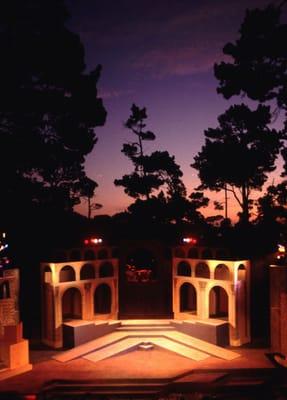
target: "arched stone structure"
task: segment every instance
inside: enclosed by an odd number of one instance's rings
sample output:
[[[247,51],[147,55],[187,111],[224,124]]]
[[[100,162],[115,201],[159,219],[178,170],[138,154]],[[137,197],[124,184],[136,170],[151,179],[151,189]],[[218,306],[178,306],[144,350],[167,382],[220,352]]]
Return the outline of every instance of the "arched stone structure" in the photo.
[[[66,289],[62,296],[61,302],[62,310],[62,320],[64,321],[70,319],[82,319],[82,297],[81,293],[79,289],[74,287],[69,287],[71,288]]]
[[[229,323],[229,340],[231,345],[237,346],[250,342],[250,326],[249,299],[250,277],[250,265],[247,260],[239,261],[226,260],[223,265],[222,261],[211,259],[189,259],[189,263],[193,271],[192,276],[179,276],[178,271],[179,259],[174,257],[172,261],[173,279],[173,310],[175,318],[184,320],[189,319],[199,321],[203,321],[208,324],[209,317],[222,319],[222,324]],[[182,311],[181,298],[182,297],[181,288],[183,284],[190,284],[194,286],[197,296],[197,313],[196,315]],[[214,320],[209,323],[214,327]]]
[[[237,270],[237,279],[240,281],[246,280],[246,274],[247,272],[245,266],[242,264],[240,264]]]
[[[197,295],[195,287],[190,283],[186,282],[181,285],[180,290],[180,312],[186,312],[194,314],[198,313],[197,312]]]
[[[220,264],[216,266],[214,273],[214,279],[219,280],[229,280],[230,278],[230,272],[228,267],[224,264]]]
[[[182,261],[178,263],[177,270],[177,275],[182,276],[190,276],[192,275],[192,271],[191,267],[189,263],[185,261]]]
[[[112,277],[114,275],[114,271],[112,263],[107,261],[100,264],[99,269],[99,277],[101,278],[108,277]]]
[[[88,263],[83,265],[80,271],[80,279],[82,280],[95,279],[96,275],[95,274],[95,269],[93,264]]]
[[[97,286],[94,292],[94,314],[109,314],[111,313],[112,301],[112,292],[110,286],[104,283]]]
[[[46,267],[45,265],[44,272],[44,282],[47,283],[52,283],[53,279],[52,271],[50,267],[47,265]]]
[[[228,299],[228,295],[225,289],[224,289],[220,286],[214,286],[210,289],[209,296],[209,317],[211,318],[224,319],[228,320],[228,311],[229,307],[228,305],[229,301]]]
[[[63,263],[45,263],[41,264],[42,304],[43,304],[42,313],[43,317],[42,326],[42,341],[46,344],[55,348],[59,348],[63,346],[63,326],[69,324],[70,330],[74,323],[65,321],[71,318],[82,319],[81,325],[90,324],[88,321],[92,321],[98,319],[117,319],[118,315],[118,259],[111,258],[103,262],[97,259],[90,262],[77,261],[71,262],[67,266]],[[109,313],[94,314],[94,294],[97,287],[102,284],[108,285],[110,292],[110,300]],[[101,265],[108,263],[110,267],[102,269],[104,276],[100,277]],[[53,278],[47,280],[45,274],[49,274]],[[79,310],[80,297],[81,299],[81,314]]]
[[[207,264],[203,262],[199,262],[201,263],[196,264],[195,269],[195,276],[198,278],[204,278],[209,279],[210,277],[210,272],[209,268]]]
[[[62,267],[59,274],[59,282],[67,282],[74,281],[76,280],[76,276],[75,271],[70,265],[65,265],[67,266]]]

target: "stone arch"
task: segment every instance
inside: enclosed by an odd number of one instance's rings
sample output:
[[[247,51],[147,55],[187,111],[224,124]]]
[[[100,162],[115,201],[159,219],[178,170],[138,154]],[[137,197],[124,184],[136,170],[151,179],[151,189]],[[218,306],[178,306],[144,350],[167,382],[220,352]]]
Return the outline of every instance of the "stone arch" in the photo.
[[[0,299],[6,299],[10,298],[10,286],[8,281],[5,281],[0,283]]]
[[[230,272],[228,268],[225,264],[220,264],[216,266],[214,273],[214,279],[221,280],[229,280],[230,278]]]
[[[182,276],[188,276],[190,277],[192,273],[192,271],[191,267],[189,263],[185,261],[182,261],[178,263],[177,268],[177,275]]]
[[[181,285],[179,299],[180,297],[180,312],[187,312],[195,314],[197,313],[197,295],[195,287],[190,283],[186,282]]]
[[[212,259],[213,257],[212,251],[211,250],[206,248],[207,249],[203,249],[201,254],[201,258],[204,259]]]
[[[67,282],[74,281],[76,280],[76,276],[74,268],[69,265],[67,265],[61,268],[59,275],[59,282]]]
[[[108,262],[105,262],[101,264],[99,268],[99,276],[100,278],[105,277],[110,277],[114,276],[114,269],[112,263]]]
[[[210,272],[209,267],[206,263],[202,262],[201,262],[197,264],[195,268],[195,276],[197,277],[209,279],[210,277]]]
[[[246,267],[242,264],[240,264],[237,270],[237,279],[240,280],[246,280]]]
[[[64,321],[70,319],[82,319],[82,295],[79,289],[78,288],[72,287],[73,288],[69,288],[63,293],[61,302],[62,308],[62,320]]]
[[[82,257],[81,255],[81,251],[77,249],[75,249],[71,251],[70,254],[70,261],[80,261]]]
[[[196,248],[190,248],[188,252],[188,258],[196,259],[200,257],[199,256],[198,249]]]
[[[80,279],[83,280],[91,279],[95,279],[95,269],[93,264],[88,263],[83,265],[80,271]]]
[[[214,286],[210,289],[209,296],[209,318],[228,319],[228,295],[225,289],[220,286]]]
[[[104,283],[97,286],[94,292],[94,314],[107,314],[111,313],[112,299],[112,293],[111,289],[109,285]]]
[[[185,253],[182,248],[178,247],[179,248],[175,248],[174,252],[174,256],[178,258],[185,258]]]
[[[108,253],[107,249],[100,249],[98,253],[98,259],[106,259],[110,257],[108,257]]]
[[[48,266],[45,266],[44,271],[44,282],[47,283],[52,283],[52,271],[50,267],[51,266],[46,265]]]
[[[84,256],[84,260],[94,260],[96,258],[95,253],[93,250],[89,249],[85,251]]]

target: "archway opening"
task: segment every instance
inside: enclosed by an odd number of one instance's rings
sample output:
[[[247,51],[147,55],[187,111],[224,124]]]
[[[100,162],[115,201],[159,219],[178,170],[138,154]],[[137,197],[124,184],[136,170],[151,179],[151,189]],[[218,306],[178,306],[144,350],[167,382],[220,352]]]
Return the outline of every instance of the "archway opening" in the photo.
[[[209,318],[228,319],[228,295],[226,291],[221,287],[219,286],[215,286],[210,290],[209,297]]]
[[[73,319],[82,319],[82,298],[80,290],[76,288],[68,288],[64,293],[62,297],[62,317],[63,321]]]
[[[82,266],[80,273],[80,279],[82,280],[95,279],[95,270],[93,264],[86,264]]]
[[[99,270],[99,276],[100,278],[105,277],[112,277],[114,274],[113,265],[109,262],[105,262],[101,264]]]
[[[230,274],[229,270],[227,266],[223,264],[219,264],[215,269],[214,275],[214,279],[221,280],[229,280],[230,278]]]
[[[202,262],[197,264],[195,270],[195,275],[196,277],[209,279],[210,277],[210,272],[209,268],[207,264]]]
[[[76,279],[75,272],[73,268],[71,266],[67,265],[68,266],[64,266],[60,271],[59,278],[59,282],[64,282],[75,281]]]
[[[95,289],[94,296],[94,314],[107,314],[111,313],[111,305],[112,301],[111,290],[108,284],[101,284]]]
[[[180,312],[186,312],[194,314],[198,313],[197,312],[197,301],[196,290],[192,284],[188,283],[184,283],[180,288]]]
[[[177,275],[182,276],[188,276],[190,277],[192,273],[191,267],[190,267],[189,263],[183,261],[179,263],[177,267]]]
[[[52,283],[52,271],[50,267],[49,266],[45,266],[44,271],[44,282],[47,283]]]

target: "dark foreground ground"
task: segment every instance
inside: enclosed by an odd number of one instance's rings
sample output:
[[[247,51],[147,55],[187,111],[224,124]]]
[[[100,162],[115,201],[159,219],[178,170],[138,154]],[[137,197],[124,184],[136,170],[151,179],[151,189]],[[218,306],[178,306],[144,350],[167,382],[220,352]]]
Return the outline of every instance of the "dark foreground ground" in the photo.
[[[31,351],[30,358],[33,365],[33,370],[0,382],[0,399],[23,399],[27,400],[40,399],[99,399],[106,400],[119,398],[124,399],[131,399],[135,398],[148,399],[189,400],[226,399],[235,400],[248,399],[280,400],[287,399],[287,369],[276,367],[267,356],[269,349],[236,349],[242,356],[232,361],[221,360],[215,357],[210,357],[206,360],[196,362],[170,352],[157,348],[148,351],[137,350],[94,363],[82,358],[76,359],[67,363],[61,363],[50,358],[56,351],[40,349]]]

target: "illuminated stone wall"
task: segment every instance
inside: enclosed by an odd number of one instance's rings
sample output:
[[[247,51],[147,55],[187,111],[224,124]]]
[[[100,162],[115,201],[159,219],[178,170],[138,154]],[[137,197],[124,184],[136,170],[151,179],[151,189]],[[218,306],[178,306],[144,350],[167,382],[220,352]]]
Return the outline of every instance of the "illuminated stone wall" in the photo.
[[[175,318],[183,320],[205,321],[209,323],[214,323],[221,320],[229,322],[230,330],[230,345],[239,346],[250,341],[250,264],[247,260],[235,261],[216,259],[190,258],[194,249],[186,250],[184,254],[175,249],[173,259],[173,310]],[[175,257],[180,255],[183,257]]]
[[[33,367],[29,363],[29,357],[28,340],[23,339],[22,324],[19,318],[19,270],[15,269],[0,270],[0,352],[0,362],[7,368],[0,371],[0,380],[18,373],[30,370]]]
[[[280,266],[275,265],[271,265],[270,268],[270,321],[271,343],[271,347],[272,351],[280,353],[287,357],[287,266],[284,265]]]
[[[62,262],[41,263],[41,270],[42,304],[42,338],[43,342],[52,347],[62,347],[63,343],[63,322],[66,320],[73,320],[80,319],[90,321],[101,319],[117,319],[118,315],[118,259],[112,257],[112,248],[102,248],[98,250],[95,248],[86,248],[82,250],[72,250],[65,254],[66,261]],[[74,261],[76,256],[81,257],[82,261]]]
[[[5,270],[1,271],[0,280],[0,336],[3,335],[5,326],[15,325],[19,323],[19,310],[18,306],[19,294],[19,271],[15,269]]]

